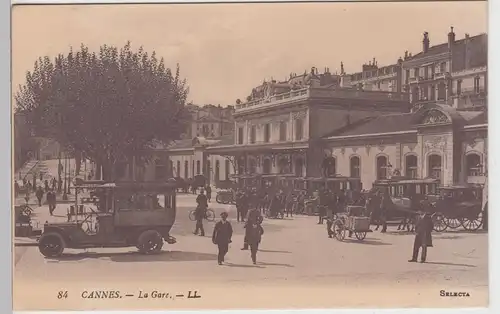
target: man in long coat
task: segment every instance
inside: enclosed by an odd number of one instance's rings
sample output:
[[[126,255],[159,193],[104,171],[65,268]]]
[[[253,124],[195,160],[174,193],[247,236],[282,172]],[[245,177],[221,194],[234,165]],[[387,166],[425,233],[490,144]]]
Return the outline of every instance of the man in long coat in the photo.
[[[258,209],[252,208],[254,209],[249,210],[247,216],[247,220],[245,226],[244,225],[245,230],[244,245],[242,249],[243,250],[248,250],[250,242],[248,241],[249,237],[249,233],[250,233],[252,229],[250,227],[254,225],[259,225],[262,223],[263,219],[262,215]]]
[[[432,241],[432,236],[431,234],[434,227],[431,214],[427,211],[422,214],[418,217],[415,229],[416,234],[414,242],[412,259],[409,260],[409,262],[417,262],[419,251],[421,247],[422,249],[421,259],[420,262],[425,263],[427,255],[427,248],[433,246]]]
[[[221,212],[221,221],[216,223],[213,232],[212,239],[213,243],[218,246],[218,264],[221,266],[224,260],[226,253],[227,255],[229,243],[233,242],[231,241],[233,230],[230,222],[226,220],[228,216],[227,212]]]

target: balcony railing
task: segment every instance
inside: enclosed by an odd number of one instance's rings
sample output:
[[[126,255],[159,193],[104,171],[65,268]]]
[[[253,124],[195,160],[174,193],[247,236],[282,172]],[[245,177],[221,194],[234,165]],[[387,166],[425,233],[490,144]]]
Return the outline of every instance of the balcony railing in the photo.
[[[345,88],[330,89],[324,88],[304,88],[306,89],[294,90],[289,92],[271,96],[270,98],[256,100],[241,104],[237,104],[235,108],[237,112],[265,107],[273,105],[312,98],[354,98],[372,100],[391,100],[408,101],[408,95],[396,92],[368,91]]]
[[[438,79],[443,79],[448,78],[450,77],[450,73],[448,72],[438,72],[440,73],[435,73],[435,78]]]

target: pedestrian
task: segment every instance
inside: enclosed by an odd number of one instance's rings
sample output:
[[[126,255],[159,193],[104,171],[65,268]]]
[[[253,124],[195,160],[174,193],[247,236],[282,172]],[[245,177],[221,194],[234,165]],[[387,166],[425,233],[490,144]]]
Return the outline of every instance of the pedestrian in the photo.
[[[60,193],[62,190],[62,186],[63,182],[61,178],[60,180],[57,181],[57,191]]]
[[[221,265],[225,260],[226,253],[227,255],[229,243],[233,242],[231,241],[233,230],[231,225],[229,221],[227,220],[228,214],[227,212],[223,212],[219,215],[221,215],[221,220],[215,224],[212,237],[212,242],[218,246],[218,264]]]
[[[483,223],[482,228],[484,231],[488,231],[488,202],[486,201],[483,211]]]
[[[51,181],[52,191],[55,192],[57,184],[57,181],[54,177]]]
[[[253,208],[248,211],[246,222],[244,227],[245,229],[244,245],[242,249],[240,250],[248,250],[249,247],[248,236],[251,229],[249,226],[251,226],[255,224],[261,224],[263,220],[263,218],[259,210],[255,208]]]
[[[208,207],[207,198],[203,190],[201,190],[199,195],[198,195],[196,200],[197,204],[197,209],[196,207],[195,214],[196,224],[194,234],[197,235],[199,230],[200,232],[200,236],[204,236],[205,234],[204,228],[203,225],[203,221],[206,217],[206,211]]]
[[[248,205],[248,201],[246,195],[246,194],[241,191],[238,191],[237,194],[236,202],[237,216],[237,221],[240,222],[240,219],[243,223],[245,221],[245,217],[244,214]]]
[[[321,189],[319,195],[319,213],[318,218],[319,216],[318,224],[323,224],[324,217],[326,216],[326,210],[328,206],[328,197],[326,191],[323,189]]]
[[[260,223],[256,223],[248,224],[248,222],[246,227],[247,233],[247,242],[250,247],[251,254],[251,258],[254,265],[257,263],[257,253],[259,245],[261,241],[262,235],[264,234],[264,230],[261,225]]]
[[[210,185],[207,185],[206,188],[206,195],[208,202],[211,202],[211,198],[212,190]]]
[[[19,191],[20,187],[18,181],[16,180],[14,184],[15,199],[16,198],[17,198],[19,194]]]
[[[413,252],[412,259],[409,260],[409,262],[417,262],[419,251],[421,247],[422,249],[421,258],[420,262],[425,263],[427,255],[427,248],[433,246],[432,241],[432,231],[434,227],[431,214],[427,211],[420,215],[417,221],[415,229],[416,233],[413,248]]]
[[[38,200],[38,206],[42,206],[42,199],[44,194],[43,190],[41,186],[39,186],[36,191],[36,196]]]
[[[56,197],[55,192],[51,190],[52,191],[47,192],[46,197],[49,208],[49,212],[52,217],[54,211],[56,207]]]
[[[389,194],[388,190],[385,190],[382,196],[381,203],[381,212],[382,228],[381,233],[385,233],[387,230],[387,223],[389,211],[392,202],[390,197]]]
[[[44,180],[44,185],[45,193],[48,193],[50,189],[49,187],[49,183],[48,180]]]

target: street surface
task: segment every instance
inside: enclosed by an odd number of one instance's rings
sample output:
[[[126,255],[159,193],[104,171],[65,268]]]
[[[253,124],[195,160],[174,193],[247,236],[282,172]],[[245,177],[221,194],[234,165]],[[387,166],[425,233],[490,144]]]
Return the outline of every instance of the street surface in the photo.
[[[76,309],[163,308],[200,308],[209,306],[218,308],[335,307],[417,307],[486,306],[488,289],[487,234],[482,232],[470,233],[459,231],[433,234],[434,247],[429,249],[428,263],[407,263],[411,255],[414,236],[390,227],[385,235],[378,232],[369,233],[365,241],[349,240],[342,242],[327,237],[326,226],[317,224],[317,217],[298,216],[281,220],[264,220],[263,226],[265,230],[256,265],[252,265],[249,251],[240,251],[243,241],[243,224],[236,222],[235,206],[216,204],[213,197],[210,207],[216,212],[217,220],[221,211],[227,210],[234,229],[233,242],[226,257],[227,265],[217,266],[216,246],[210,241],[214,222],[205,222],[206,237],[193,236],[194,224],[188,217],[189,211],[194,208],[194,195],[179,194],[177,219],[171,233],[178,241],[173,245],[165,244],[162,254],[147,256],[139,255],[134,248],[71,250],[65,250],[65,257],[58,259],[46,259],[38,251],[37,247],[15,247],[14,302],[16,310]],[[94,289],[122,290],[178,289],[203,289],[205,297],[195,301],[182,300],[168,305],[159,301],[141,302],[135,299],[81,301],[80,291]],[[50,217],[46,205],[36,209],[36,219],[40,221],[64,221],[67,205],[59,203],[54,217]],[[439,297],[440,290],[464,292],[470,293],[470,297]],[[75,296],[63,301],[56,299],[58,290],[67,290]],[[32,289],[38,293],[37,297],[23,298],[22,294]],[[251,293],[253,302],[242,297]],[[221,294],[227,296],[220,301]]]

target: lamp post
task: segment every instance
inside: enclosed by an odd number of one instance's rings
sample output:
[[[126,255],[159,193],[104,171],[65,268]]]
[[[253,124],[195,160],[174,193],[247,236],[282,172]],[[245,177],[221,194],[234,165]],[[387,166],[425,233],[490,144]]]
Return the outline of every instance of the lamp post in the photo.
[[[62,170],[62,166],[63,168],[61,161],[61,153],[59,150],[58,159],[58,182],[61,182],[62,178],[61,179]],[[58,185],[57,189],[58,193],[61,193],[61,184],[58,183]]]
[[[62,199],[66,201],[67,199],[68,201],[67,190],[67,157],[65,153],[64,160],[64,180],[63,195]]]
[[[70,184],[71,186],[71,160],[69,155],[68,158],[68,181],[67,194],[70,195],[71,195]]]

